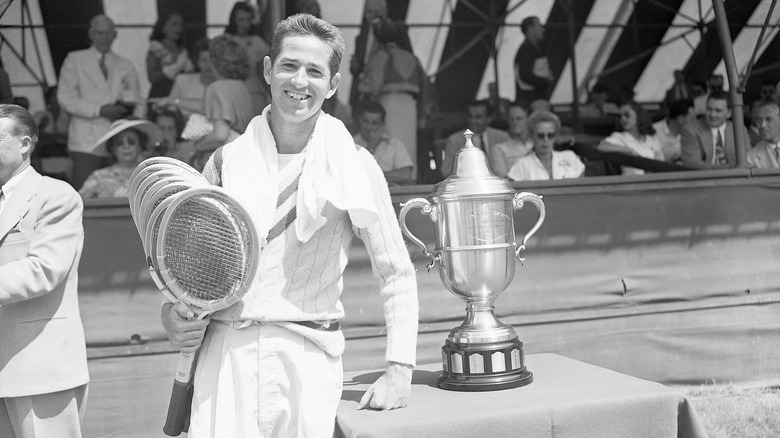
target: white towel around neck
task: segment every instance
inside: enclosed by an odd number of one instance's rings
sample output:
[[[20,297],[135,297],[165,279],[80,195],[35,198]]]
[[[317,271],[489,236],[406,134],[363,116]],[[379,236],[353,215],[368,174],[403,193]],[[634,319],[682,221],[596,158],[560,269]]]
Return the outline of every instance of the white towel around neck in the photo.
[[[318,117],[312,136],[304,150],[304,162],[298,189],[296,233],[299,240],[305,243],[327,221],[321,212],[327,201],[340,210],[347,211],[353,224],[359,228],[364,228],[378,219],[375,196],[371,189],[370,180],[350,134],[341,121],[321,111]],[[222,185],[249,211],[264,247],[274,217],[278,193],[278,152],[268,121],[271,106],[269,104],[260,116],[256,116],[247,127],[246,132],[223,148]]]

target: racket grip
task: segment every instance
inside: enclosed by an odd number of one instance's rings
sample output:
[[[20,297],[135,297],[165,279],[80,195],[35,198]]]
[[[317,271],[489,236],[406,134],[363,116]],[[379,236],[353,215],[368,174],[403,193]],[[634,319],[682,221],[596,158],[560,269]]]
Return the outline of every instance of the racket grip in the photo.
[[[163,430],[166,435],[171,436],[179,436],[184,430],[186,422],[190,414],[193,389],[192,375],[192,371],[194,360],[194,353],[186,353],[182,352],[179,359],[178,367],[172,390],[166,421]]]
[[[174,380],[166,421],[162,431],[169,436],[179,436],[184,430],[186,421],[190,413],[190,406],[193,390],[193,385]]]

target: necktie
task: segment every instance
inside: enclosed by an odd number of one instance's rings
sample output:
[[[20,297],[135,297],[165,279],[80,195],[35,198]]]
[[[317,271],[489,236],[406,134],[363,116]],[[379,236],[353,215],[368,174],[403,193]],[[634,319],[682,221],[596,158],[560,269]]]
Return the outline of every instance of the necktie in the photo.
[[[109,78],[108,77],[108,71],[107,67],[105,63],[105,54],[102,54],[99,61],[99,66],[102,73],[105,79]]]
[[[719,129],[717,133],[715,145],[715,164],[723,165],[727,164],[723,144],[723,140]]]
[[[776,144],[773,148],[775,154],[775,158],[776,158],[778,164],[780,164],[780,144]],[[2,191],[0,188],[0,199],[2,199]]]
[[[479,146],[481,150],[487,153],[485,140],[485,134],[483,133],[479,135],[480,144]]]

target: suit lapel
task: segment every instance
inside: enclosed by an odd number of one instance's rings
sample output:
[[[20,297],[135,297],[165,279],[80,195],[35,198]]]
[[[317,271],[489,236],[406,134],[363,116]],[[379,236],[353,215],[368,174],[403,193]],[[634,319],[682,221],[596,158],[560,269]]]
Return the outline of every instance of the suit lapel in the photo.
[[[37,194],[42,176],[33,169],[26,174],[14,190],[0,214],[0,237],[5,235],[15,226],[19,223],[24,216],[28,213],[30,200]]]

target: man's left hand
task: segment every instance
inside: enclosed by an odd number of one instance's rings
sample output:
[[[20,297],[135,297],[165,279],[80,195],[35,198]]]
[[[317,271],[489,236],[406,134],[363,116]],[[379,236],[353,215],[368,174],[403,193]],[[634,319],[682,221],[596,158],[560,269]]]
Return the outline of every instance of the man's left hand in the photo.
[[[359,404],[358,409],[368,408],[378,410],[388,410],[406,407],[408,403],[409,396],[411,391],[412,366],[394,362],[388,362],[385,372],[378,380],[371,385],[361,399]]]

